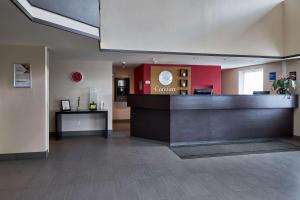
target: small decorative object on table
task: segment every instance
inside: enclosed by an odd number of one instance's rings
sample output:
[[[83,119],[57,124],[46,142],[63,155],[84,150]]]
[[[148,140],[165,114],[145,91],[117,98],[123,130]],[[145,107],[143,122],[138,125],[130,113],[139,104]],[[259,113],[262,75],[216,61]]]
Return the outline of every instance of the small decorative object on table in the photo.
[[[100,110],[104,110],[104,101],[101,100],[100,105]]]
[[[71,111],[70,100],[66,99],[68,100],[61,100],[61,111]]]
[[[80,97],[78,97],[77,100],[77,111],[80,111]]]
[[[97,110],[97,104],[94,102],[93,102],[89,104],[89,110],[93,111],[96,110]]]
[[[88,104],[89,110],[93,111],[97,110],[98,95],[98,91],[97,88],[90,88],[89,95],[89,106]]]
[[[295,94],[296,86],[297,88],[297,83],[293,76],[280,76],[279,79],[274,81],[272,86],[272,90],[277,92],[277,94],[286,95],[290,95]]]

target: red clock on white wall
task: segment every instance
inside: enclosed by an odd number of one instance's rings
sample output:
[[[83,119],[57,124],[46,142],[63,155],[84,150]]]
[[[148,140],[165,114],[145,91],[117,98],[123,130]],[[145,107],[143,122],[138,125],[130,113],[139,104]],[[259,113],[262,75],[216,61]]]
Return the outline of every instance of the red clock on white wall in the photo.
[[[77,83],[81,81],[83,77],[81,73],[79,72],[73,72],[71,76],[72,81],[77,82]]]

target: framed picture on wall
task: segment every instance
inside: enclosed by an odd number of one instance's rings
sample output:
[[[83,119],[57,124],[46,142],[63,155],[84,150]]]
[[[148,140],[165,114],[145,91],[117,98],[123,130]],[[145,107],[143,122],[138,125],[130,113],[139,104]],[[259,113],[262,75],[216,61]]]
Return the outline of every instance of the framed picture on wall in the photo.
[[[269,81],[275,81],[277,77],[276,76],[276,72],[270,72],[269,75]]]
[[[13,67],[13,86],[16,88],[31,88],[32,86],[32,78],[31,65],[29,64],[14,64]]]
[[[61,100],[61,111],[71,111],[71,109],[70,100],[66,99],[67,100]]]

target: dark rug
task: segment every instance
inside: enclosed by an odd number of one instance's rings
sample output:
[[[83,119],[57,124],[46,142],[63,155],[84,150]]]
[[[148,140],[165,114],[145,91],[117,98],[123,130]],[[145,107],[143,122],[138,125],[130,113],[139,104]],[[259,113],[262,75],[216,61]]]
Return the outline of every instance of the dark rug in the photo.
[[[290,143],[276,140],[278,141],[251,142],[243,143],[214,144],[205,144],[189,146],[182,146],[170,147],[171,150],[181,158],[184,159],[202,158],[213,157],[227,156],[238,155],[257,154],[268,153],[278,152],[295,151],[300,151],[300,147]]]

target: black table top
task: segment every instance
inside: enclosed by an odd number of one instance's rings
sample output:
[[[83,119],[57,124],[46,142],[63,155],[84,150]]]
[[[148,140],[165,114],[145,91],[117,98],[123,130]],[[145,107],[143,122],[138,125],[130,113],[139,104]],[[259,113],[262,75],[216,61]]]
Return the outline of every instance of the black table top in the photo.
[[[58,114],[82,114],[97,113],[104,113],[109,111],[107,110],[81,110],[79,111],[59,111],[55,113]]]

